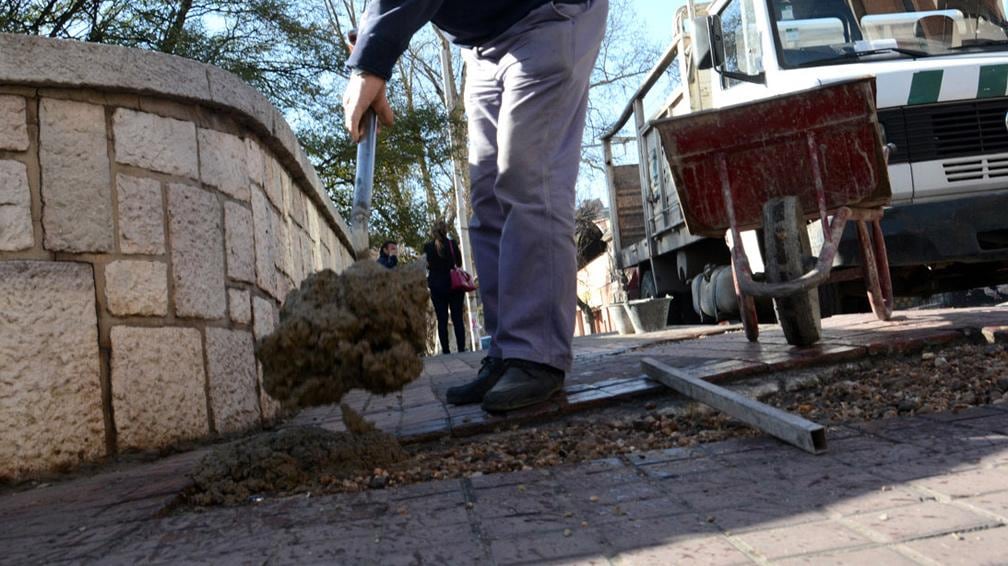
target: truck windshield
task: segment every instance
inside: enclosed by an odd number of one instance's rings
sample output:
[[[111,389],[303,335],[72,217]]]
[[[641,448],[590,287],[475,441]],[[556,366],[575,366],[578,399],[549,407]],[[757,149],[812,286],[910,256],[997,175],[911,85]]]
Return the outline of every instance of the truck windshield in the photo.
[[[772,17],[776,19],[776,32],[784,67],[797,67],[828,63],[843,63],[881,57],[925,57],[977,50],[1008,50],[1008,23],[1005,18],[1005,0],[768,0]]]

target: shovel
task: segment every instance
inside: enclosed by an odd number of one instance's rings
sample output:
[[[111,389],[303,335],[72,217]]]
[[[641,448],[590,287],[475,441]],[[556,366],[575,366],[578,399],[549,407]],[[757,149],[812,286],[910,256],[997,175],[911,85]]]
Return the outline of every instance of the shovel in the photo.
[[[377,114],[370,108],[365,114],[363,126],[363,134],[357,148],[354,198],[350,218],[351,241],[354,249],[354,257],[358,260],[366,258],[370,252],[370,246],[368,232],[368,226],[371,210],[371,203],[374,179],[377,131]]]

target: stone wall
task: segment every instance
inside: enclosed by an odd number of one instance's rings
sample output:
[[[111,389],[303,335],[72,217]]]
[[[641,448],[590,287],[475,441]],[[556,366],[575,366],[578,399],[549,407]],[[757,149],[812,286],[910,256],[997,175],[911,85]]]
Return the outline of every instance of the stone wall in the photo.
[[[251,429],[277,416],[278,405],[262,393],[253,341],[273,329],[281,299],[308,274],[323,268],[341,270],[352,261],[348,233],[282,115],[260,95],[229,73],[184,59],[128,49],[0,34],[0,477],[19,478],[99,460],[118,451],[158,449],[191,439]]]

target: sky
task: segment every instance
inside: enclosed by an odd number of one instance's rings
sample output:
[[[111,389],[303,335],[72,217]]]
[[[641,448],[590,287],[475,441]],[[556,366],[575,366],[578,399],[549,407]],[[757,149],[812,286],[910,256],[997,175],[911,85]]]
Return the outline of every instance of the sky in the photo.
[[[646,27],[647,34],[653,38],[665,42],[671,39],[670,30],[673,25],[675,11],[686,2],[682,0],[630,0],[639,17]]]
[[[643,32],[649,40],[657,42],[662,50],[672,42],[675,13],[678,8],[684,4],[686,0],[629,0],[643,28]],[[607,187],[604,176],[582,165],[578,186],[578,201],[600,198],[608,207]],[[637,150],[632,146],[614,146],[614,158],[617,163],[637,161],[633,154]],[[612,117],[614,121],[623,109],[624,104],[612,109]]]

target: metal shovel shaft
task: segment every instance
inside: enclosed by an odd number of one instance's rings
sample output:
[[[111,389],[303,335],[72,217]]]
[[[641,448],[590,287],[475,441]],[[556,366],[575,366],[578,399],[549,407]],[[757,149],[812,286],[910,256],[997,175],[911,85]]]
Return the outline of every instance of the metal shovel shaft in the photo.
[[[350,218],[351,238],[353,242],[354,251],[356,259],[362,259],[368,254],[370,246],[368,234],[368,226],[371,210],[371,202],[373,189],[377,133],[377,117],[374,111],[369,109],[365,115],[362,128],[363,135],[357,147],[357,152],[354,199]]]

